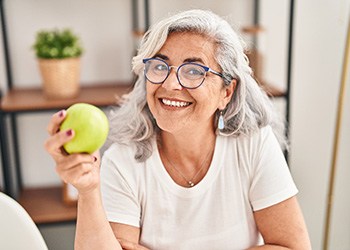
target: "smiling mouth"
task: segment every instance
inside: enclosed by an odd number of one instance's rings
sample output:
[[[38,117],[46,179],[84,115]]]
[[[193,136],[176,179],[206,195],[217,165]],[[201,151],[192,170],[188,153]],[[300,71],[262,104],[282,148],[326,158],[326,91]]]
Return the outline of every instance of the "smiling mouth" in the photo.
[[[167,106],[176,107],[186,107],[190,105],[191,104],[190,102],[178,101],[174,101],[162,98],[163,99],[160,99],[163,104]]]

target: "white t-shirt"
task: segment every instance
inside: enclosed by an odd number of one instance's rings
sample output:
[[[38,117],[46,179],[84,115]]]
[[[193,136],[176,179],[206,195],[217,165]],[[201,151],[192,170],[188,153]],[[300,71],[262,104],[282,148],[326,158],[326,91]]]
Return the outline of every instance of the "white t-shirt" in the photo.
[[[298,192],[293,181],[281,150],[270,126],[262,129],[251,137],[241,136],[237,138],[231,137],[217,136],[214,155],[209,169],[202,181],[192,188],[185,188],[176,184],[167,173],[161,161],[155,139],[153,143],[153,153],[145,162],[141,163],[134,161],[135,148],[114,144],[105,152],[102,162],[101,171],[101,187],[104,207],[109,221],[126,224],[141,228],[140,244],[155,250],[185,250],[189,249],[214,250],[236,249],[240,250],[264,243],[254,221],[253,212],[276,204],[293,196]]]

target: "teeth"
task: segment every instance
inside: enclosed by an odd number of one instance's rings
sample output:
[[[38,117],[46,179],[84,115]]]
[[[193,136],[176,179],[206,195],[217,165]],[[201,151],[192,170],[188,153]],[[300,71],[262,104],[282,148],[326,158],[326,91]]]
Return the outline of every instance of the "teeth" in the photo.
[[[177,107],[184,107],[190,105],[190,103],[189,102],[175,101],[168,100],[166,99],[162,99],[163,104],[170,106]]]

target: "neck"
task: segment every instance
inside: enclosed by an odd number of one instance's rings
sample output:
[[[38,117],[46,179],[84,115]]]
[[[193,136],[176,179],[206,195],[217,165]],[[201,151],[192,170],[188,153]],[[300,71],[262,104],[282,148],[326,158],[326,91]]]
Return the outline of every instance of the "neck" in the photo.
[[[200,135],[198,134],[194,134],[190,136],[175,136],[172,134],[162,131],[160,137],[160,141],[159,150],[162,161],[168,173],[177,184],[187,187],[191,187],[197,184],[202,179],[203,179],[209,168],[214,151],[216,135],[212,133]]]
[[[198,159],[199,163],[203,157],[209,152],[213,152],[214,151],[216,136],[214,132],[206,133],[196,133],[189,135],[176,135],[162,131],[160,135],[160,141],[161,149],[170,159],[176,158],[180,160],[188,158],[196,162]]]

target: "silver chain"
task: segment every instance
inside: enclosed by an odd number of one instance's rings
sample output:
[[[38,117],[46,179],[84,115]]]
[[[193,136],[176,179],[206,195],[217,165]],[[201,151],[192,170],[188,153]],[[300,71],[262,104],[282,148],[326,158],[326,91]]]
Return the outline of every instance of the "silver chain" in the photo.
[[[167,160],[171,165],[180,175],[187,183],[189,186],[190,187],[196,186],[195,185],[194,181],[204,167],[208,159],[211,152],[209,150],[209,152],[206,157],[202,163],[200,168],[194,176],[189,180],[185,177],[177,167],[171,162],[163,150],[164,154],[164,155]]]

